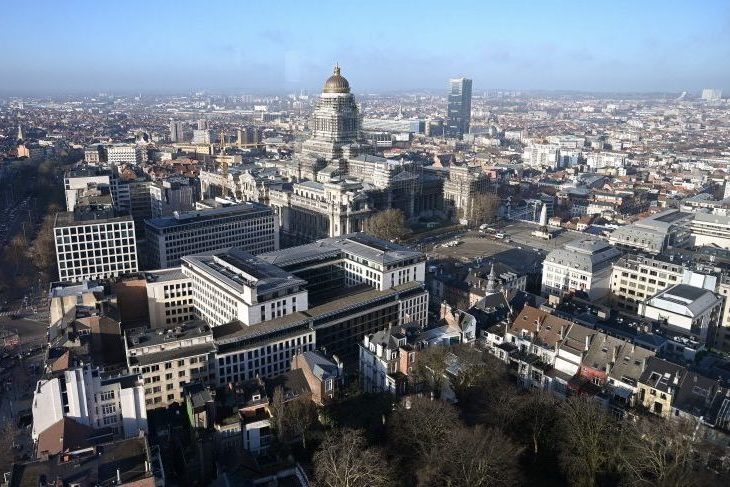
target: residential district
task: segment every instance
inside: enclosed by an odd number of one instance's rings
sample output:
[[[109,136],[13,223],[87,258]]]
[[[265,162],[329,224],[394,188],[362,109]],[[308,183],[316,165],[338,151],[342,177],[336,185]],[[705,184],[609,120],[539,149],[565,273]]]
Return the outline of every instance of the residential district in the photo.
[[[266,96],[214,94],[13,98],[0,99],[0,283],[2,483],[9,486],[166,485],[620,485],[728,485],[730,427],[730,104],[718,90],[657,96],[473,92],[470,78],[451,79],[446,93],[356,96],[337,65],[319,93]]]

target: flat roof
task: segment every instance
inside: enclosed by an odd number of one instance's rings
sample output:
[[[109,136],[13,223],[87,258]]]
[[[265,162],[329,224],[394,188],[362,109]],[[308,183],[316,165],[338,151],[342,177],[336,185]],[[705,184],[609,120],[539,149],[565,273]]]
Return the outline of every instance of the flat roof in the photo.
[[[108,217],[109,212],[105,211],[99,212],[87,211],[82,214],[71,212],[60,212],[56,214],[54,228],[78,226],[97,224],[123,222],[132,222],[133,220],[132,215],[127,215],[115,217]]]
[[[259,257],[253,255],[239,248],[229,248],[196,255],[182,257],[182,261],[193,267],[200,269],[216,278],[225,282],[230,286],[242,291],[244,287],[256,288],[258,293],[265,293],[280,289],[306,285],[306,281]]]
[[[163,344],[181,340],[194,338],[211,334],[211,328],[205,321],[197,319],[182,323],[174,327],[167,328],[143,329],[134,329],[126,332],[127,345],[129,349],[133,349]]]
[[[162,269],[143,272],[147,282],[154,283],[172,281],[176,280],[187,279],[187,277],[182,271],[180,267],[173,267],[175,268]]]
[[[204,208],[204,209],[181,212],[174,215],[155,218],[146,220],[146,225],[153,228],[162,229],[196,223],[202,221],[212,220],[225,216],[249,214],[253,216],[257,213],[271,213],[274,211],[269,207],[259,203],[249,202],[231,205],[212,208]]]

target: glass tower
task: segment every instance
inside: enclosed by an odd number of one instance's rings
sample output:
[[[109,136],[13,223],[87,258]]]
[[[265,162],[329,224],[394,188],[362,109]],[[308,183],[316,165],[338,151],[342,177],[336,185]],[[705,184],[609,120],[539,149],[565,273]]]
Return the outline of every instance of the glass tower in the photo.
[[[454,137],[460,137],[469,132],[470,127],[471,109],[472,87],[472,80],[465,78],[449,79],[448,107],[447,120],[447,135]]]

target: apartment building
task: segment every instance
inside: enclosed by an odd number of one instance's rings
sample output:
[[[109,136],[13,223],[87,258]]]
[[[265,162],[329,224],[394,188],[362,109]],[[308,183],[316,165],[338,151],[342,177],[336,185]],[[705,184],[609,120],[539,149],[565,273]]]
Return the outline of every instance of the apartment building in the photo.
[[[101,212],[91,210],[57,213],[54,225],[55,248],[60,281],[76,281],[100,279],[115,277],[138,270],[138,263],[134,222],[130,216],[115,217],[109,211]]]
[[[145,272],[148,313],[151,328],[168,328],[191,320],[195,317],[192,293],[192,280],[184,274],[180,267]]]
[[[253,254],[273,251],[279,249],[279,236],[277,219],[270,208],[257,203],[245,203],[237,205],[179,213],[175,213],[171,216],[150,219],[146,221],[145,231],[147,254],[150,267],[163,269],[180,265],[182,256],[190,255],[232,247],[239,247]]]
[[[195,320],[167,329],[141,329],[131,330],[125,333],[124,342],[127,365],[132,372],[141,375],[144,382],[145,406],[149,410],[168,406],[174,402],[183,403],[183,387],[186,383],[198,380],[206,383],[210,380],[208,359],[210,354],[215,351],[212,330],[204,321]]]
[[[146,161],[145,154],[143,148],[137,145],[127,144],[116,144],[111,146],[107,147],[107,159],[110,164],[122,164],[126,163],[131,164],[139,164]]]
[[[613,265],[609,287],[611,303],[625,310],[636,313],[640,303],[668,287],[681,282],[685,269],[681,262],[674,262],[656,257],[647,257],[635,254],[627,254],[616,261]]]
[[[82,192],[93,186],[110,186],[110,175],[109,171],[96,167],[87,167],[85,168],[77,169],[67,172],[64,177],[64,187],[66,206],[66,211],[73,212],[75,208],[77,200]]]
[[[546,296],[551,295],[561,296],[568,293],[580,291],[586,293],[591,300],[600,299],[608,295],[611,272],[611,264],[621,256],[621,252],[604,241],[590,238],[583,238],[565,245],[562,249],[555,249],[548,254],[543,263],[542,288],[542,294]]]
[[[116,375],[106,374],[100,368],[86,364],[44,377],[37,382],[31,407],[33,418],[32,439],[38,440],[39,435],[63,418],[69,418],[95,429],[109,428],[115,436],[122,438],[137,437],[141,431],[147,431],[147,418],[144,403],[145,398],[142,378],[137,373]]]

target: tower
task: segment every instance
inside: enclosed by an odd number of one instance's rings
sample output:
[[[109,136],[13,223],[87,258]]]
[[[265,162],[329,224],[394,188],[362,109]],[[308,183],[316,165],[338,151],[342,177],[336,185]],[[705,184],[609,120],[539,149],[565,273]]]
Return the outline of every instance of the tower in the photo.
[[[470,127],[471,110],[472,88],[472,80],[467,78],[449,79],[449,85],[446,135],[453,137],[461,137],[465,134],[469,133]]]
[[[22,130],[22,126],[19,123],[18,128],[17,140],[19,141],[23,141],[24,139]]]

